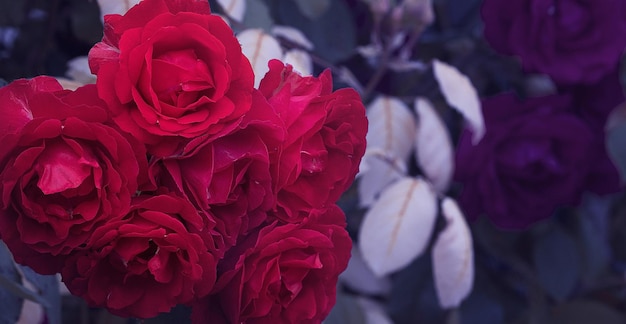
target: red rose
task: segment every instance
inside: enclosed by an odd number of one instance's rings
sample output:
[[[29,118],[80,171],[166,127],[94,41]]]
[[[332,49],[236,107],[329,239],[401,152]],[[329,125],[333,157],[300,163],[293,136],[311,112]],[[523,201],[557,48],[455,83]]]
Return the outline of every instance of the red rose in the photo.
[[[80,88],[75,91],[63,90],[55,79],[47,77],[38,77],[31,80],[18,80],[0,90],[0,110],[3,116],[0,126],[2,145],[0,151],[0,235],[11,250],[17,262],[27,265],[39,273],[48,274],[58,272],[68,254],[77,249],[82,249],[94,229],[113,218],[120,217],[128,211],[131,197],[137,189],[137,179],[141,165],[146,168],[147,161],[139,162],[137,156],[146,156],[143,146],[132,144],[113,127],[107,126],[108,116],[103,103],[97,97],[95,86],[91,85]]]
[[[250,324],[271,323],[319,323],[328,315],[336,300],[336,287],[338,276],[346,267],[350,256],[351,242],[346,230],[344,213],[334,204],[326,213],[314,216],[305,220],[301,224],[269,225],[250,235],[233,248],[220,263],[219,269],[221,273],[217,282],[215,292],[192,305],[192,323],[246,323]]]
[[[99,95],[109,104],[114,120],[120,127],[148,145],[149,152],[155,155],[166,156],[175,153],[188,139],[207,134],[215,134],[237,122],[250,106],[254,75],[249,62],[242,53],[240,45],[229,26],[219,16],[211,15],[207,1],[193,0],[144,0],[123,15],[109,15],[105,17],[104,39],[92,48],[89,54],[90,67],[96,75]]]
[[[205,212],[210,219],[216,222],[216,243],[222,252],[234,245],[240,235],[246,234],[266,220],[267,212],[275,207],[276,199],[272,186],[269,151],[276,151],[284,138],[284,129],[281,122],[261,94],[257,90],[253,96],[253,103],[251,109],[244,117],[238,128],[228,135],[215,139],[198,138],[193,140],[186,146],[181,155],[162,158],[153,162],[151,169],[156,178],[160,180],[159,185],[167,185],[171,190],[181,192],[199,209]]]
[[[335,203],[341,195],[351,184],[358,170],[360,161],[365,151],[367,124],[364,107],[358,94],[352,89],[342,89],[332,93],[332,83],[330,71],[323,72],[319,77],[304,77],[292,71],[292,67],[275,60],[270,62],[270,70],[261,82],[260,89],[285,124],[288,134],[273,174],[278,194],[278,217],[287,222],[297,221],[314,209],[325,208]]]
[[[207,227],[194,207],[187,200],[171,195],[157,195],[159,196],[137,198],[129,213],[124,219],[108,223],[96,229],[91,237],[90,249],[74,256],[62,271],[63,280],[72,294],[82,297],[92,306],[105,307],[114,314],[126,317],[148,318],[169,310],[177,304],[190,302],[197,297],[201,297],[209,293],[215,283],[216,273],[215,258],[207,247],[212,245]]]

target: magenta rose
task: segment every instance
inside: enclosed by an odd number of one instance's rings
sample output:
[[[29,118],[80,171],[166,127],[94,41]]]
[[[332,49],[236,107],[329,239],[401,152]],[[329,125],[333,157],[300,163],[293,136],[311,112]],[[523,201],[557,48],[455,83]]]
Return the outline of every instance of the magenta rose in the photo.
[[[18,80],[0,90],[0,110],[4,118],[0,122],[0,140],[3,144],[0,148],[0,235],[13,254],[17,262],[26,265],[43,274],[51,274],[59,271],[68,255],[87,247],[87,242],[94,229],[113,219],[122,217],[129,209],[131,199],[138,187],[137,180],[141,165],[144,173],[147,163],[143,146],[131,141],[110,125],[104,103],[98,99],[95,86],[89,85],[78,89],[74,92],[63,89],[55,79],[47,77],[38,77],[31,80]]]
[[[526,71],[549,74],[555,82],[565,84],[594,83],[617,68],[619,60],[626,46],[626,3],[622,0],[484,0],[482,8],[486,40],[497,50],[505,54],[518,56]]]
[[[345,216],[337,206],[332,205],[326,213],[313,215],[299,224],[291,224],[279,225],[275,223],[261,228],[238,243],[219,264],[220,273],[214,293],[192,305],[192,323],[246,323],[250,324],[271,323],[319,323],[328,315],[336,300],[336,286],[339,274],[346,268],[350,256],[351,241],[345,228]]]
[[[181,193],[187,197],[216,224],[216,244],[224,251],[234,245],[240,235],[246,234],[266,220],[267,212],[275,207],[276,196],[273,190],[270,169],[270,152],[276,152],[284,137],[284,128],[281,121],[260,93],[256,90],[253,95],[253,103],[251,109],[246,113],[238,127],[229,134],[216,139],[198,138],[191,141],[181,155],[155,160],[152,170],[156,178],[173,190]]]
[[[455,178],[464,185],[459,200],[468,217],[472,219],[484,214],[497,225],[503,228],[516,229],[524,228],[540,220],[550,217],[558,207],[577,203],[586,186],[592,160],[591,156],[594,136],[588,125],[571,112],[571,99],[563,96],[550,96],[520,101],[514,94],[509,93],[482,100],[486,129],[485,135],[477,145],[472,144],[470,131],[464,132],[458,145],[455,164],[456,168]]]
[[[104,39],[89,52],[89,62],[93,73],[97,75],[98,93],[109,105],[114,120],[120,127],[148,145],[149,153],[160,156],[167,156],[176,152],[191,138],[208,134],[215,134],[237,123],[242,115],[250,108],[254,76],[249,61],[242,53],[240,45],[230,28],[221,17],[211,14],[207,0],[144,0],[132,8],[124,15],[106,15],[105,20]]]
[[[209,293],[215,283],[216,275],[216,260],[210,248],[212,244],[210,234],[211,229],[192,205],[185,199],[169,194],[163,194],[154,196],[136,198],[130,211],[124,218],[107,223],[94,230],[89,242],[90,248],[72,257],[62,271],[63,280],[72,294],[82,297],[93,307],[105,307],[114,314],[125,317],[149,318],[168,311],[175,305],[190,302]]]
[[[334,204],[353,181],[365,150],[365,136],[368,126],[364,107],[358,94],[352,89],[342,89],[332,92],[332,83],[330,71],[323,72],[319,77],[304,77],[293,71],[291,66],[286,66],[280,61],[274,60],[269,63],[270,70],[261,81],[259,89],[283,121],[287,130],[287,136],[273,172],[273,177],[278,195],[278,211],[276,215],[284,221],[291,222],[300,220],[313,210],[326,208]]]

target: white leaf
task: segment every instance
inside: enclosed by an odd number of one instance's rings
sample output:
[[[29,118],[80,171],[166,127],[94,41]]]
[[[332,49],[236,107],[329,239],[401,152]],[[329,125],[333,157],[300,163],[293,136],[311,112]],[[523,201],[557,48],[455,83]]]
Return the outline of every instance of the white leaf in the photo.
[[[42,323],[45,317],[45,313],[42,305],[38,303],[28,299],[24,299],[22,305],[21,311],[16,324]],[[22,286],[27,289],[31,291],[35,296],[40,294],[38,290],[32,282],[28,280],[20,268],[16,263],[15,268],[21,278]]]
[[[382,149],[388,156],[402,160],[407,160],[413,148],[413,141],[415,137],[416,125],[415,117],[411,113],[407,106],[403,102],[396,98],[392,97],[379,96],[368,106],[367,115],[369,122],[369,129],[366,138],[368,147],[373,147]]]
[[[73,91],[80,87],[84,85],[84,84],[71,80],[64,78],[60,77],[56,77],[56,79],[63,88],[64,89]]]
[[[224,11],[228,17],[240,22],[242,21],[245,13],[246,7],[246,0],[217,0],[217,1]]]
[[[292,65],[294,70],[298,72],[304,76],[312,75],[313,65],[312,60],[309,54],[305,51],[296,49],[293,49],[286,52],[282,62]]]
[[[418,116],[418,125],[416,137],[416,158],[427,179],[429,179],[438,192],[443,192],[448,189],[452,176],[454,168],[453,151],[451,140],[447,129],[432,105],[428,100],[422,98],[418,98],[415,103],[415,109]]]
[[[427,182],[420,179],[406,177],[398,181],[389,187],[382,193],[380,198],[365,215],[359,232],[359,246],[364,259],[376,275],[383,276],[400,269],[407,265],[424,251],[431,235],[437,214],[436,196]]]
[[[407,172],[406,162],[386,155],[385,152],[377,148],[369,147],[366,151],[362,161],[367,167],[360,172],[357,187],[359,195],[359,202],[362,207],[368,207],[372,205],[383,190],[392,183],[404,177]]]
[[[454,67],[434,59],[433,64],[434,74],[439,84],[442,93],[449,105],[461,113],[465,118],[469,124],[473,132],[473,144],[477,143],[483,136],[485,131],[484,121],[481,109],[480,100],[476,91],[469,79]]]
[[[360,293],[370,295],[376,295],[385,296],[389,294],[391,290],[391,280],[387,277],[377,277],[367,265],[356,246],[353,246],[352,250],[352,254],[347,267],[345,271],[339,276],[339,280],[348,287],[353,290]]]
[[[43,306],[39,304],[30,300],[24,299],[22,305],[21,311],[18,319],[16,324],[42,323],[45,317]],[[28,289],[32,291],[37,291],[36,287],[29,281],[23,276],[22,282],[23,286]]]
[[[364,313],[365,317],[365,324],[393,324],[393,322],[386,313],[384,309],[381,304],[370,299],[362,297],[358,297],[357,301]]]
[[[126,13],[129,9],[140,2],[142,0],[96,0],[100,8],[101,16],[101,21],[104,15],[111,14],[118,14],[122,15]]]
[[[305,49],[309,50],[313,50],[314,46],[312,42],[299,30],[289,26],[285,26],[277,25],[271,28],[271,33],[276,37],[282,37],[292,42],[302,46]]]
[[[85,84],[89,84],[96,83],[96,76],[91,73],[88,62],[88,56],[80,56],[71,60],[67,63],[68,67],[66,74],[69,78],[79,83]]]
[[[437,238],[432,250],[433,264],[433,271],[437,295],[442,308],[451,308],[458,307],[463,299],[467,297],[472,288],[474,277],[474,265],[472,239],[470,231],[464,217],[457,204],[453,199],[446,197],[442,203],[442,213],[447,222],[447,225]]]
[[[271,59],[281,59],[283,56],[283,52],[277,40],[273,37],[260,29],[247,29],[238,34],[237,37],[242,46],[242,50],[244,54],[249,60],[255,74],[255,87],[258,87],[260,81],[269,70],[268,63]]]

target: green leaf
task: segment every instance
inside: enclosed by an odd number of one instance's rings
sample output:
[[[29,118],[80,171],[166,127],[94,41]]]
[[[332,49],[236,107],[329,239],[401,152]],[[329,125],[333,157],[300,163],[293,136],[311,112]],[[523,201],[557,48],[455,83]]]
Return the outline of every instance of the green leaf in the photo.
[[[363,311],[361,307],[355,298],[351,296],[337,292],[337,300],[335,305],[326,319],[323,323],[326,324],[360,324],[365,323],[365,319]]]
[[[551,297],[559,301],[565,301],[575,287],[580,276],[580,266],[581,262],[576,243],[572,237],[565,230],[558,226],[554,226],[538,234],[534,239],[532,255],[538,279],[541,285]]]
[[[301,13],[310,19],[314,20],[318,18],[322,15],[329,9],[330,5],[330,0],[293,0],[297,5]]]
[[[563,304],[558,306],[553,309],[554,321],[555,324],[587,324],[591,323],[614,324],[621,324],[626,323],[626,317],[617,311],[601,303],[590,301],[574,301],[569,303]]]
[[[247,8],[245,12],[243,20],[243,24],[248,28],[260,28],[267,32],[269,32],[274,23],[271,17],[268,9],[266,4],[261,0],[247,0]]]
[[[279,24],[291,26],[302,31],[313,44],[317,54],[328,61],[337,62],[347,59],[354,54],[356,46],[356,30],[354,18],[347,4],[343,1],[331,1],[329,9],[314,20],[309,19],[299,11],[294,1],[283,1],[273,5],[275,16]],[[318,0],[307,0],[313,2]]]
[[[612,112],[607,121],[606,146],[610,157],[620,172],[622,182],[626,182],[626,104],[622,104]]]

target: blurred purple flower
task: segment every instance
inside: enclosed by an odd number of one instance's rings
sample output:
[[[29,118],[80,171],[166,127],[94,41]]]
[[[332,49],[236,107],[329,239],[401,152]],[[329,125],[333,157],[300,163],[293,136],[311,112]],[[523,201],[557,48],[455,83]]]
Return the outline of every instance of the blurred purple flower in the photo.
[[[585,187],[592,160],[591,154],[594,141],[593,132],[587,124],[571,112],[571,98],[567,96],[549,96],[520,101],[512,92],[482,100],[486,129],[485,137],[476,145],[471,144],[471,131],[463,131],[456,153],[456,179],[464,185],[459,200],[468,218],[474,219],[484,212],[499,228],[520,229],[551,216],[558,206],[577,204]]]
[[[566,88],[561,90],[563,92],[568,92],[572,94],[574,106],[574,110],[591,128],[594,133],[594,138],[593,153],[590,153],[594,158],[588,179],[588,189],[600,195],[615,193],[621,189],[619,172],[607,154],[605,143],[605,125],[608,117],[612,110],[625,101],[624,93],[623,93],[619,78],[619,72],[616,70],[593,85],[585,85]]]
[[[485,38],[498,51],[504,54],[518,56],[525,70],[529,72],[546,73],[558,84],[594,83],[616,69],[621,55],[626,47],[626,0],[484,0],[481,12],[485,26]]]

